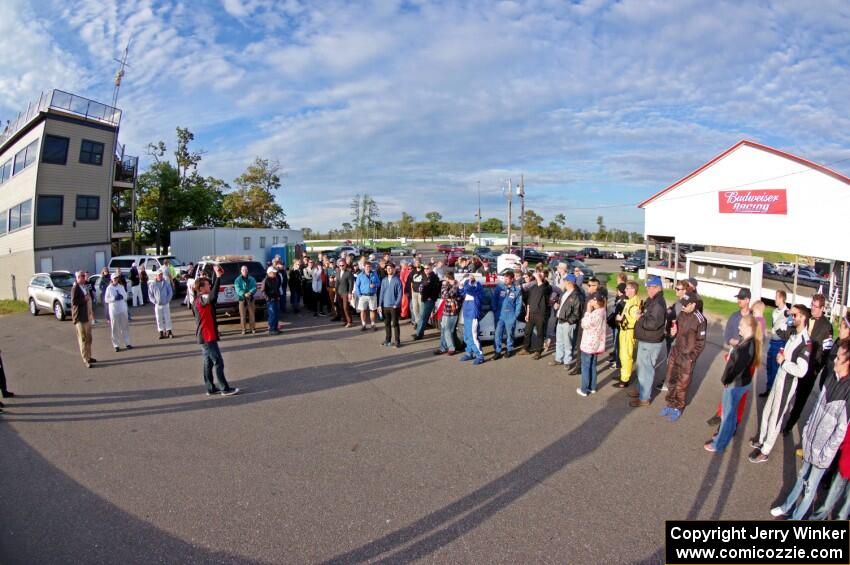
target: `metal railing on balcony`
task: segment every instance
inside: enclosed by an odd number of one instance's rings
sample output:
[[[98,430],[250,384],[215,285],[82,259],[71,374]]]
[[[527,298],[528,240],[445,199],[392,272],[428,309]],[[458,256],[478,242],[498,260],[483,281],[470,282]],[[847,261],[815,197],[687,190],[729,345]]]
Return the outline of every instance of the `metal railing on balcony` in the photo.
[[[115,175],[114,180],[119,182],[132,183],[135,181],[138,164],[138,157],[132,156],[124,156],[124,157],[115,161]]]
[[[25,111],[19,113],[15,120],[8,123],[0,135],[0,146],[4,143],[37,117],[42,112],[53,110],[72,114],[85,120],[103,123],[117,127],[120,123],[121,115],[121,110],[92,100],[59,90],[54,89],[46,93],[42,93],[37,102],[31,102]]]

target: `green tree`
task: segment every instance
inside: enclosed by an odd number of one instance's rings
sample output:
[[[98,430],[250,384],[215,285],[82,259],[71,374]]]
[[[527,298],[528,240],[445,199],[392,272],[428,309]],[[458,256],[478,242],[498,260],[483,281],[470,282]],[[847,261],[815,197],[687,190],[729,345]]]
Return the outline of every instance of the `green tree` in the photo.
[[[489,218],[486,220],[481,222],[481,230],[486,233],[502,233],[505,228],[505,224],[501,219],[497,218]]]
[[[598,216],[596,221],[597,227],[597,232],[593,236],[594,239],[598,241],[606,240],[607,233],[606,228],[604,224],[604,219],[602,215]]]
[[[402,212],[401,219],[397,223],[401,236],[406,237],[410,237],[413,233],[413,229],[415,218],[405,212]]]
[[[428,221],[429,227],[429,233],[431,237],[432,241],[439,232],[439,225],[442,219],[441,213],[434,211],[426,212],[425,216]]]
[[[536,236],[540,235],[542,230],[541,226],[544,218],[532,210],[527,209],[523,218],[522,219],[523,226],[525,233],[531,236]]]
[[[256,157],[243,174],[234,180],[237,188],[225,196],[223,203],[224,214],[230,226],[269,228],[269,227],[288,228],[283,209],[275,200],[275,191],[281,187],[279,162]]]

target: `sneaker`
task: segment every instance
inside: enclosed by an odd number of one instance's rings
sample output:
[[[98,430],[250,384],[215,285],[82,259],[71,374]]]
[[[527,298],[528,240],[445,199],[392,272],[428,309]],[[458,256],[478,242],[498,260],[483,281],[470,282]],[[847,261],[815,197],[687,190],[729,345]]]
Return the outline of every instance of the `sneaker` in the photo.
[[[759,450],[756,450],[748,456],[748,460],[753,463],[763,463],[769,461],[769,456],[763,453]]]
[[[514,351],[507,351],[505,354],[505,358],[510,358],[514,356]]]
[[[473,359],[473,356],[467,353],[465,353],[460,359],[460,361],[468,361]]]
[[[206,392],[206,396],[210,397],[212,396],[216,396],[220,395],[221,391],[219,389],[215,389],[212,391],[208,391]]]
[[[595,389],[591,389],[589,392],[589,394],[596,394],[597,392],[597,390]]]
[[[387,341],[383,342],[381,342],[380,346],[383,347],[389,347],[391,344],[391,342]]]
[[[171,330],[170,330],[167,332],[168,338],[172,339],[176,338],[175,337]]]
[[[351,328],[352,326],[352,324],[350,323],[346,323],[345,326],[345,328]]]
[[[628,387],[629,386],[628,382],[620,381],[616,381],[612,386],[615,388],[623,389]]]
[[[478,357],[474,359],[473,365],[479,365],[484,363],[485,361],[486,360],[482,357]]]
[[[668,391],[668,387],[666,383],[667,382],[662,382],[657,385],[656,386],[655,388],[660,391]]]
[[[92,363],[88,362],[86,363],[85,364],[86,368],[92,368]]]
[[[520,351],[519,349],[518,355],[528,355],[532,353],[526,349],[521,349]]]
[[[422,339],[422,336],[421,336],[414,334],[412,337],[412,338],[414,341],[418,341]]]
[[[439,349],[432,352],[434,353],[432,354],[436,356],[445,354],[446,352]]]
[[[681,417],[682,413],[682,411],[678,409],[674,408],[672,408],[668,416],[667,417],[668,421],[672,422],[676,422]]]
[[[372,326],[371,324],[371,328],[373,332],[376,332],[378,330],[377,326],[373,324]]]
[[[120,350],[120,348],[118,347],[114,347],[114,351],[117,352],[121,351]]]
[[[7,390],[8,391],[3,391],[1,394],[3,399],[4,398],[12,398],[16,395],[12,392]],[[96,361],[94,359],[90,359],[90,362]]]
[[[670,406],[666,406],[659,412],[659,416],[664,417],[668,416],[672,410]]]
[[[708,441],[703,446],[705,450],[709,452],[714,453],[718,450],[713,446],[713,441]]]
[[[246,335],[246,330],[243,329],[241,332],[241,335]],[[164,337],[160,336],[160,340],[161,339]]]
[[[585,397],[587,397],[589,393],[586,392],[581,389],[580,387],[576,389],[576,393],[580,396]]]
[[[564,363],[554,360],[550,361],[548,363],[549,366],[556,366],[561,365]]]
[[[718,415],[714,415],[706,421],[706,424],[710,426],[715,426],[720,424],[721,423],[721,419]]]
[[[220,392],[221,396],[230,396],[238,394],[241,390],[238,388],[227,388],[229,389],[225,389]]]
[[[165,339],[166,337],[165,333],[163,332],[159,332],[159,336],[158,339]],[[243,335],[244,335],[244,330],[243,333],[242,331]]]
[[[771,516],[775,517],[779,517],[784,516],[787,514],[781,506],[778,506],[773,508],[770,511]]]
[[[127,344],[126,347],[127,350],[129,350],[133,348],[133,346],[129,344]]]
[[[501,352],[495,352],[493,358],[491,359],[495,360],[493,361],[501,359],[503,356]]]
[[[457,351],[455,350],[449,350],[447,353],[448,356],[453,356],[457,354]]]
[[[366,325],[362,325],[361,328],[361,332],[363,332],[367,331],[367,327]]]
[[[92,363],[92,364],[97,362],[98,361],[94,358],[90,358],[88,361],[88,363]],[[11,394],[10,392],[9,394]]]
[[[542,355],[540,351],[534,353],[533,358],[535,360],[540,360],[542,357]]]
[[[647,407],[651,404],[649,400],[645,400],[636,399],[629,401],[629,406],[634,408],[641,407]]]
[[[610,369],[614,370],[619,369],[619,368],[616,362],[610,362],[609,367]]]
[[[393,343],[392,347],[396,349],[400,348],[401,346],[400,342],[396,342],[394,343]]]
[[[759,442],[757,437],[752,437],[749,442],[750,445],[753,449],[760,450],[762,446],[763,448],[763,444]]]

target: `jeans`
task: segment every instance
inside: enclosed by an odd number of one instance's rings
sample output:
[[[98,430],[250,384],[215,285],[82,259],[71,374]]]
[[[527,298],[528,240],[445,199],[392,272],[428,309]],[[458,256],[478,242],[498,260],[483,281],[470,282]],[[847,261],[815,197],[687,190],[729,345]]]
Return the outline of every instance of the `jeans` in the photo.
[[[400,344],[400,329],[399,327],[400,307],[382,307],[384,326],[385,324],[385,343],[391,343]]]
[[[501,353],[502,349],[502,339],[505,338],[506,342],[506,351],[509,353],[513,351],[515,327],[516,327],[516,319],[513,312],[507,312],[502,314],[496,324],[494,340],[494,348],[496,353]]]
[[[804,460],[799,472],[797,480],[792,490],[781,507],[786,515],[796,505],[795,511],[790,519],[795,520],[801,520],[813,502],[816,495],[818,486],[827,469],[821,468],[814,466],[809,462]],[[802,500],[797,504],[798,498],[803,494]]]
[[[573,363],[573,346],[575,341],[576,331],[576,324],[563,323],[559,321],[556,328],[556,343],[554,360],[565,365]]]
[[[613,346],[610,358],[611,363],[615,363],[618,369],[621,367],[619,356],[619,327],[614,327],[616,328],[612,328],[613,342]]]
[[[596,390],[597,386],[597,354],[593,354],[582,352],[580,353],[581,363],[581,390],[586,393],[589,393]]]
[[[478,319],[464,319],[464,340],[466,345],[465,352],[474,357],[483,358],[483,356],[478,335],[479,321]]]
[[[448,315],[444,313],[441,319],[440,334],[440,351],[444,352],[448,351],[452,352],[455,351],[455,330],[458,319],[458,315]]]
[[[767,351],[766,370],[767,374],[766,383],[766,390],[769,391],[772,387],[774,381],[779,368],[779,365],[776,360],[777,355],[780,349],[784,346],[784,342],[782,340],[770,339],[769,346]]]
[[[424,333],[434,307],[435,301],[432,299],[421,300],[421,305],[420,316],[417,322],[417,326],[415,334],[418,337],[422,337]]]
[[[416,324],[419,320],[421,316],[421,308],[422,306],[421,293],[417,292],[411,292],[411,300],[410,317],[412,322]]]
[[[637,363],[640,400],[645,401],[650,400],[652,388],[655,377],[655,371],[658,364],[660,355],[664,346],[664,342],[654,343],[639,341],[637,343]]]
[[[223,359],[217,341],[201,344],[203,359],[203,374],[207,392],[214,393],[216,388],[213,382],[213,366],[215,369],[215,376],[218,381],[220,390],[229,390],[229,386],[224,375]]]
[[[301,293],[294,291],[290,290],[290,303],[292,307],[294,313],[298,313],[300,311],[301,297]]]
[[[276,299],[268,299],[267,302],[268,324],[268,331],[271,333],[276,333],[278,330],[279,301],[280,299],[274,298]]]
[[[722,399],[722,419],[719,431],[712,444],[714,448],[717,452],[722,452],[727,446],[731,440],[737,428],[737,419],[736,415],[738,407],[744,395],[749,389],[749,384],[745,386],[735,387],[724,387]]]
[[[847,478],[842,477],[840,473],[836,473],[829,490],[827,497],[821,506],[815,513],[810,516],[810,520],[823,520],[827,518],[843,494],[844,502],[838,513],[834,518],[840,520],[847,520],[850,515],[850,489],[848,489],[850,482]]]

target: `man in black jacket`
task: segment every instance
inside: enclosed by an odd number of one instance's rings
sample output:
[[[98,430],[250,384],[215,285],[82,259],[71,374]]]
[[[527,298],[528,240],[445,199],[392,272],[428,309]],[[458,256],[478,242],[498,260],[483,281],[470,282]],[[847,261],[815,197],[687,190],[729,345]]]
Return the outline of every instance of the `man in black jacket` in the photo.
[[[338,317],[341,318],[345,327],[351,327],[352,323],[352,318],[350,308],[350,298],[353,291],[353,276],[350,268],[342,259],[338,263],[336,287],[336,291]]]
[[[800,417],[816,381],[824,367],[832,347],[834,338],[832,325],[825,313],[825,296],[821,294],[816,294],[812,296],[811,317],[808,322],[808,332],[811,342],[811,352],[808,370],[805,376],[798,381],[794,403],[782,432],[785,437],[789,434]]]
[[[574,343],[577,333],[576,331],[582,317],[584,309],[583,296],[576,288],[576,279],[574,275],[570,274],[564,277],[561,282],[563,292],[560,296],[556,313],[556,344],[554,360],[549,362],[552,366],[562,364],[569,369],[574,360]]]
[[[413,290],[418,292],[421,300],[421,305],[420,316],[417,322],[416,330],[413,336],[413,340],[420,340],[423,336],[436,302],[440,295],[441,285],[439,278],[433,271],[433,265],[429,264],[424,267],[424,274],[417,286]],[[418,284],[414,280],[414,285]]]
[[[534,360],[540,360],[542,345],[545,338],[545,327],[549,296],[552,292],[551,287],[545,277],[544,273],[540,270],[535,270],[533,281],[523,286],[523,290],[527,292],[527,311],[525,320],[526,324],[525,332],[524,347],[518,354],[525,355],[532,353],[532,340],[535,329],[538,336],[539,346],[534,352]]]
[[[639,391],[638,398],[634,398],[629,405],[633,407],[642,407],[649,406],[651,394],[655,373],[664,344],[666,321],[666,303],[663,296],[661,279],[656,276],[650,276],[647,282],[647,292],[649,296],[644,303],[641,311],[638,315],[635,327],[635,336],[637,343],[637,360]]]

